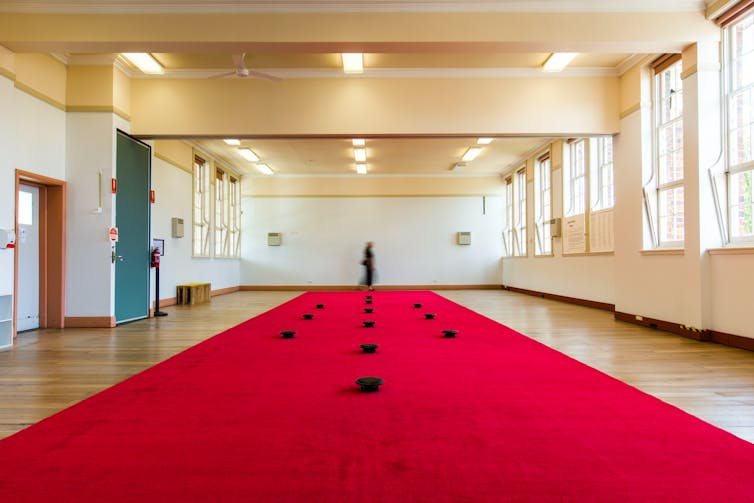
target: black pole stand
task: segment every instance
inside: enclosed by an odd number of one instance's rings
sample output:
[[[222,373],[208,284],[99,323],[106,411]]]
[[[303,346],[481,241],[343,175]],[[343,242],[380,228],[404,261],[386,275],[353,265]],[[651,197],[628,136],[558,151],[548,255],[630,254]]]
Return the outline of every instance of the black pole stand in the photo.
[[[160,311],[159,307],[159,303],[160,295],[159,297],[160,279],[160,268],[156,266],[155,271],[156,276],[155,277],[155,306],[154,317],[160,317],[167,316],[168,313]]]

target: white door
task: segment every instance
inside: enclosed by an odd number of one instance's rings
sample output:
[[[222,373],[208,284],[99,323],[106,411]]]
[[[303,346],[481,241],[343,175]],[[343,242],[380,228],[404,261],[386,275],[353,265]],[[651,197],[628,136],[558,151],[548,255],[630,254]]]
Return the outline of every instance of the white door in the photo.
[[[20,185],[18,197],[18,234],[17,239],[18,269],[17,332],[39,328],[39,316],[40,280],[39,267],[40,261],[39,188],[32,186]]]

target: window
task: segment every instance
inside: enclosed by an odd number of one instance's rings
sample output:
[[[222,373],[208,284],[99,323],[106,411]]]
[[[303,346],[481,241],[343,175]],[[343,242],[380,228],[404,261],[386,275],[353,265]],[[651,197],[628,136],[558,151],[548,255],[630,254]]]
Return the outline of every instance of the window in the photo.
[[[587,142],[583,139],[579,139],[570,142],[570,161],[568,169],[564,170],[565,181],[564,186],[564,212],[565,216],[581,215],[585,213],[586,205],[586,190]]]
[[[600,137],[596,139],[597,157],[595,171],[592,177],[592,181],[594,189],[592,192],[592,207],[593,211],[598,211],[614,207],[613,148],[612,137]]]
[[[749,244],[754,241],[754,54],[754,12],[750,12],[739,20],[726,28],[728,51],[728,87],[727,162],[730,242],[734,244]]]
[[[516,202],[514,212],[514,256],[527,256],[527,251],[526,221],[527,219],[526,195],[527,189],[526,168],[522,167],[515,173],[514,188],[515,200]]]
[[[193,256],[209,256],[210,252],[210,213],[211,209],[210,204],[211,191],[210,176],[210,166],[208,162],[196,155],[194,160],[193,183]]]
[[[224,257],[228,256],[229,217],[228,198],[228,176],[222,169],[216,168],[215,193],[215,256],[220,257]]]
[[[535,216],[536,234],[535,253],[538,255],[548,255],[552,253],[552,249],[551,226],[550,221],[552,217],[551,176],[551,167],[550,156],[549,152],[537,159],[535,173]]]
[[[505,256],[513,256],[514,230],[514,210],[513,187],[513,179],[511,175],[505,179],[505,216],[504,239],[504,252]]]
[[[241,198],[240,181],[232,175],[229,179],[229,191],[228,195],[229,207],[229,256],[234,257],[240,257],[240,241],[241,219],[241,207],[240,202]]]
[[[683,135],[683,99],[681,73],[682,68],[680,59],[663,70],[655,72],[655,127],[658,223],[658,245],[663,246],[676,246],[684,244],[684,184]]]

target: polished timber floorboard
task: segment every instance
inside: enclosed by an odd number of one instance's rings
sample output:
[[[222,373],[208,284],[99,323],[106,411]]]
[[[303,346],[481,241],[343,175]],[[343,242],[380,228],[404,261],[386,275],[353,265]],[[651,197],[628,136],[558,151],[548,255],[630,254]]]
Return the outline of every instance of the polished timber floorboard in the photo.
[[[500,290],[437,292],[442,295],[661,399],[749,441],[754,443],[754,352],[690,340],[672,334],[615,321],[612,313]],[[211,303],[161,308],[170,316],[134,322],[111,329],[46,329],[19,334],[15,348],[0,353],[0,439],[59,411],[228,328],[297,296],[301,292],[238,292],[213,298]]]

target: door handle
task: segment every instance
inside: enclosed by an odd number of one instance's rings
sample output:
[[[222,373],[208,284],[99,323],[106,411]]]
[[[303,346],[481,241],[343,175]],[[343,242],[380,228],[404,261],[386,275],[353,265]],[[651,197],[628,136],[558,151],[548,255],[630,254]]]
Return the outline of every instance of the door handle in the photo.
[[[116,257],[120,262],[124,261],[124,256],[117,255]]]

